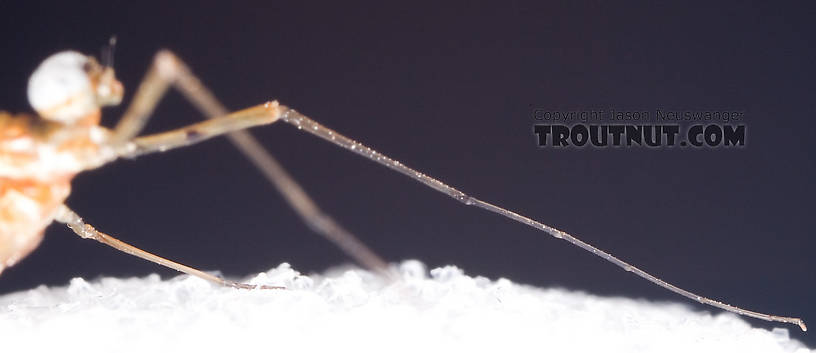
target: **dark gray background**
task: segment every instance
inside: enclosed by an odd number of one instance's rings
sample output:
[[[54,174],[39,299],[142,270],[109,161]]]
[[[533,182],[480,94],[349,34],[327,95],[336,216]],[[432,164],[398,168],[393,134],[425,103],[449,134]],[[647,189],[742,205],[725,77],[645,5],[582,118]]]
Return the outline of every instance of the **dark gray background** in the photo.
[[[579,4],[543,6],[517,2],[483,5],[465,3],[384,5],[280,5],[266,2],[220,5],[133,5],[128,2],[109,1],[93,3],[0,3],[2,40],[2,109],[30,112],[25,95],[26,80],[39,61],[58,50],[74,49],[95,55],[111,34],[119,35],[115,67],[130,96],[158,48],[177,51],[230,108],[242,108],[275,98],[356,139],[478,197],[505,206],[562,229],[689,290],[757,311],[800,316],[815,322],[812,230],[814,111],[813,9],[794,5],[657,5]],[[572,246],[498,216],[463,206],[402,176],[282,124],[252,131],[290,170],[325,209],[391,261],[417,257],[431,266],[455,264],[472,273],[544,286],[561,286],[602,294],[677,301],[684,300]],[[192,265],[237,276],[265,270],[285,261],[304,272],[319,271],[347,260],[341,252],[305,228],[262,177],[224,138],[189,148],[118,163],[77,176],[68,204],[99,228],[149,250]],[[749,145],[740,149],[569,149],[537,148],[532,130],[531,109],[730,109],[744,111]],[[68,229],[52,226],[39,250],[0,277],[0,293],[45,285],[63,285],[73,276],[143,276],[154,271],[170,277],[174,272],[75,237]],[[159,107],[147,131],[155,132],[197,121],[199,115],[176,94],[171,94]],[[104,123],[111,126],[122,110],[106,109]],[[794,335],[814,345],[816,340],[787,325]],[[752,325],[770,326],[754,319]]]

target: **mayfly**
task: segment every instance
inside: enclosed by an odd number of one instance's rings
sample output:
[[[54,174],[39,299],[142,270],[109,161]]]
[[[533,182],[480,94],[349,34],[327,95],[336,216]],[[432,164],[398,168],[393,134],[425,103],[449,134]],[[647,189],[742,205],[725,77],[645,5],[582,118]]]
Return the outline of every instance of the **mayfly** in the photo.
[[[367,268],[387,274],[387,263],[324,212],[265,149],[245,130],[251,127],[284,122],[405,175],[466,205],[480,208],[511,219],[573,244],[655,284],[692,300],[738,314],[765,320],[795,324],[805,331],[806,327],[802,319],[772,315],[747,310],[701,296],[675,286],[640,269],[565,232],[499,206],[480,200],[347,137],[274,100],[242,110],[230,113],[175,54],[165,50],[158,53],[123,116],[111,130],[100,125],[101,107],[120,104],[124,88],[115,76],[112,63],[113,40],[99,63],[95,58],[73,51],[63,51],[50,56],[33,72],[28,84],[28,98],[38,116],[0,112],[0,271],[15,264],[37,247],[47,226],[55,221],[66,225],[80,237],[95,240],[127,253],[222,285],[239,288],[254,288],[258,286],[234,282],[158,256],[130,245],[94,228],[64,204],[70,192],[70,180],[80,172],[96,168],[121,158],[130,158],[190,145],[224,134],[258,167],[309,227],[330,240]],[[139,136],[158,102],[170,86],[180,91],[208,120],[161,133]]]

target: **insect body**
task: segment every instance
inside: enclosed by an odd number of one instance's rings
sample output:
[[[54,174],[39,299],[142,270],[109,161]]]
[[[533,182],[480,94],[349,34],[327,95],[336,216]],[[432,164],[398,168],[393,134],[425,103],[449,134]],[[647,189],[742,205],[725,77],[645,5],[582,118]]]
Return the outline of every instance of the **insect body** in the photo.
[[[31,78],[29,85],[29,98],[40,117],[25,115],[14,116],[0,111],[0,273],[5,268],[13,265],[35,248],[41,240],[45,229],[55,218],[58,210],[70,193],[70,181],[80,171],[103,164],[115,158],[114,154],[103,146],[110,133],[107,129],[100,127],[100,106],[120,103],[122,95],[122,84],[115,80],[112,68],[103,68],[94,60],[76,52],[64,52],[47,59]]]
[[[255,107],[229,114],[172,53],[160,52],[125,115],[113,130],[100,126],[101,107],[121,103],[123,86],[116,78],[112,67],[100,65],[94,58],[72,51],[65,51],[51,56],[40,65],[29,80],[28,97],[39,116],[15,115],[0,111],[0,271],[15,264],[37,247],[43,236],[45,228],[55,220],[65,224],[82,237],[96,240],[136,256],[221,284],[243,288],[254,286],[226,281],[210,274],[170,261],[129,245],[95,229],[86,223],[63,203],[70,193],[70,181],[78,172],[99,167],[121,157],[130,157],[161,151],[195,143],[217,135],[228,134],[231,139],[282,193],[292,206],[311,227],[334,242],[351,256],[369,268],[383,270],[387,264],[348,232],[321,211],[302,189],[271,156],[248,134],[238,131],[252,126],[274,122],[281,115],[277,102],[269,102]],[[159,99],[171,85],[180,90],[207,116],[215,119],[174,130],[149,136],[135,137],[142,129]]]
[[[253,126],[284,122],[405,175],[468,206],[473,206],[509,218],[579,247],[664,288],[693,300],[739,314],[771,321],[794,323],[807,330],[802,319],[764,314],[739,308],[700,296],[673,285],[571,235],[515,212],[468,195],[432,177],[420,172],[318,123],[294,110],[273,101],[232,113],[228,112],[174,54],[164,51],[158,53],[146,77],[136,92],[130,106],[114,129],[99,127],[100,107],[120,103],[123,87],[115,78],[113,69],[77,52],[61,52],[45,60],[30,78],[29,99],[40,117],[0,113],[0,270],[13,265],[35,248],[42,238],[44,229],[55,220],[65,224],[81,237],[96,240],[117,249],[162,265],[224,285],[240,288],[256,288],[251,285],[232,282],[158,256],[132,246],[95,229],[63,204],[70,192],[70,180],[81,171],[98,167],[121,157],[134,157],[184,146],[224,134],[241,150],[278,189],[290,205],[310,228],[327,238],[368,268],[388,274],[386,263],[349,232],[320,210],[316,204],[260,144],[243,130]],[[179,90],[210,120],[158,134],[137,137],[160,98],[170,86]]]

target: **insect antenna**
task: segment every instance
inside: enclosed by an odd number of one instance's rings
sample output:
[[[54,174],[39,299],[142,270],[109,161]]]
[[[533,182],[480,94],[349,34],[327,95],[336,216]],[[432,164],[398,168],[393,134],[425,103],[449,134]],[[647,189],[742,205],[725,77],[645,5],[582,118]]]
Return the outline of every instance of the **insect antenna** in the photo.
[[[117,42],[117,38],[115,34],[109,38],[107,45],[102,47],[100,55],[101,63],[104,67],[108,67],[112,68],[114,64],[114,57],[115,49]]]

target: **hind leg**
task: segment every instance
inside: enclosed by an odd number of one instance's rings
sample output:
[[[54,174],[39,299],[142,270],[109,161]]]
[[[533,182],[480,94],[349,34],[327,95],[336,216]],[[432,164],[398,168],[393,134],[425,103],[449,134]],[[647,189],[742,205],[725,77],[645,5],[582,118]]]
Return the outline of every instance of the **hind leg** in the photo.
[[[284,289],[281,287],[260,285],[253,285],[229,281],[202,271],[167,259],[148,252],[126,243],[96,229],[92,226],[86,223],[74,212],[66,206],[62,205],[58,210],[56,220],[61,223],[65,224],[79,236],[86,239],[92,239],[121,251],[178,271],[210,281],[220,285],[243,289]]]

